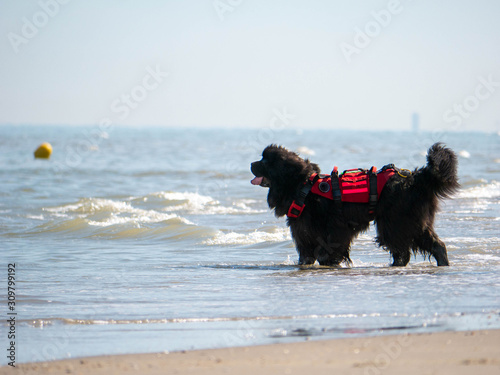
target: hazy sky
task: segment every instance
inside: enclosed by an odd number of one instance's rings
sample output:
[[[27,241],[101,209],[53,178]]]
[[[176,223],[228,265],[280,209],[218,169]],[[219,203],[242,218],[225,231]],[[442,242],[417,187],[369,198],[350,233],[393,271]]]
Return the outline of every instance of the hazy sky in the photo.
[[[403,0],[399,1],[269,0],[179,0],[175,1],[87,0],[0,0],[0,124],[97,124],[106,121],[116,124],[177,126],[267,127],[277,111],[286,115],[289,127],[356,129],[409,129],[411,114],[418,111],[423,129],[500,131],[500,0]]]

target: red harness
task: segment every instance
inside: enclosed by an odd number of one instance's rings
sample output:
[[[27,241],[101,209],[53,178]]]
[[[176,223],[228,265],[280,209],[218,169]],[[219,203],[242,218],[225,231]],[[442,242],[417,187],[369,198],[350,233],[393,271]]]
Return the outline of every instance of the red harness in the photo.
[[[305,205],[305,198],[310,192],[328,199],[336,201],[340,209],[340,202],[363,203],[369,203],[369,213],[372,214],[378,199],[386,183],[396,172],[396,168],[392,165],[388,165],[378,172],[374,166],[370,170],[358,169],[345,170],[339,177],[337,167],[335,167],[331,175],[323,175],[313,174],[305,183],[299,193],[299,197],[293,201],[286,216],[293,218],[297,218],[301,215]]]

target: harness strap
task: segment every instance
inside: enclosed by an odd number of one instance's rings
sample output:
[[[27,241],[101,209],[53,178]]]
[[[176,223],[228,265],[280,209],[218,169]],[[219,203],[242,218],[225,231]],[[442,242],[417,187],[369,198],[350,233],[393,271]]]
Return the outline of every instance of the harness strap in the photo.
[[[331,178],[332,194],[337,213],[341,213],[341,193],[339,181],[339,177],[337,165],[336,167],[335,165],[331,173]]]
[[[369,213],[370,215],[374,214],[378,198],[377,185],[378,187],[377,180],[377,173],[376,169],[373,165],[372,168],[368,171],[369,183]]]
[[[305,207],[305,200],[310,191],[311,191],[312,187],[320,177],[318,174],[310,176],[315,178],[310,178],[305,182],[303,186],[300,190],[296,199],[292,203],[288,211],[287,216],[291,218],[298,218],[302,213]]]

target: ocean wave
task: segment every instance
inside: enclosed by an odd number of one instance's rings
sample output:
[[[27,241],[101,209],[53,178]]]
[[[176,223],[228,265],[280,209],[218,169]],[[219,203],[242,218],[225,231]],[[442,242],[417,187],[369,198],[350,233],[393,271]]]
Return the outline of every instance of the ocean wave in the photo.
[[[472,253],[474,254],[467,254],[462,257],[465,259],[471,260],[477,263],[481,263],[488,264],[494,262],[498,262],[500,258],[498,255],[492,254],[478,254]]]
[[[444,236],[443,241],[448,242],[464,243],[471,244],[479,244],[477,243],[486,244],[493,244],[500,243],[500,238],[498,237],[484,237],[480,239],[476,237],[445,237]]]
[[[45,208],[43,210],[62,217],[72,214],[88,215],[91,214],[108,213],[117,214],[132,213],[142,217],[145,221],[158,221],[169,219],[170,213],[180,214],[201,215],[258,213],[264,212],[266,210],[251,208],[260,202],[252,199],[241,199],[235,200],[228,205],[223,205],[220,201],[216,200],[212,197],[190,192],[176,192],[168,191],[153,193],[138,197],[130,197],[114,199],[100,198],[84,198],[75,203],[55,207]]]
[[[215,230],[197,225],[185,217],[177,213],[164,210],[162,205],[157,204],[147,207],[140,207],[137,199],[128,197],[119,199],[99,198],[83,198],[74,203],[45,208],[46,222],[34,228],[31,234],[64,233],[80,237],[102,237],[115,239],[126,238],[143,238],[181,240],[187,238],[197,241],[213,234]]]
[[[300,146],[297,150],[298,153],[302,155],[309,156],[314,156],[316,154],[315,151],[305,146]]]
[[[103,227],[121,224],[135,224],[137,225],[149,223],[167,222],[174,219],[181,223],[193,225],[189,220],[170,213],[164,213],[154,210],[149,210],[133,207],[129,202],[123,201],[115,201],[110,199],[90,198],[80,199],[77,203],[44,209],[48,212],[54,213],[59,217],[67,217],[71,219],[80,219],[92,226],[98,226]]]
[[[462,190],[457,194],[457,198],[496,198],[500,197],[500,182],[492,181],[492,182],[479,185],[480,186],[475,186]]]
[[[59,318],[19,320],[18,323],[25,324],[35,327],[41,327],[58,324],[69,325],[116,325],[139,324],[157,324],[180,323],[201,323],[224,322],[254,321],[285,320],[314,319],[356,318],[380,317],[384,315],[402,317],[415,317],[422,316],[422,314],[395,313],[391,314],[371,313],[346,313],[342,314],[321,314],[299,315],[256,316],[226,317],[201,317],[171,318],[147,319],[149,318],[139,319],[93,319]]]
[[[235,215],[259,213],[265,210],[254,208],[259,206],[260,202],[252,199],[237,199],[225,204],[211,197],[192,192],[183,192],[166,191],[148,194],[143,196],[100,198],[83,198],[74,203],[70,203],[43,209],[43,216],[39,215],[35,218],[46,222],[34,228],[32,234],[49,233],[66,233],[82,237],[135,238],[167,239],[191,239],[193,243],[199,243],[208,238],[212,238],[217,229],[202,226],[195,223],[198,216],[215,215]],[[216,238],[211,243],[253,243],[262,241],[247,240],[233,235],[232,240]],[[269,234],[271,241],[273,235]]]
[[[101,212],[117,213],[122,211],[126,211],[132,208],[127,202],[119,201],[114,201],[110,199],[90,198],[84,198],[73,204],[68,204],[56,207],[44,208],[45,211],[62,215],[66,214],[66,216],[71,213],[82,214],[80,215],[95,214]]]
[[[471,253],[477,254],[481,257],[490,254],[496,255],[497,257],[500,256],[500,237],[485,237],[481,238],[471,237],[444,237],[443,240],[446,244],[449,250],[466,249],[466,255]],[[455,253],[454,256],[463,258],[463,253]]]
[[[276,242],[291,241],[291,236],[289,230],[286,228],[276,228],[274,232],[256,231],[244,234],[243,233],[229,232],[230,233],[219,232],[213,237],[202,242],[205,245],[213,246],[215,245],[219,246],[230,245],[247,245],[265,242]]]
[[[195,215],[220,215],[243,214],[252,214],[266,212],[264,210],[251,207],[256,205],[260,202],[250,199],[238,199],[233,201],[226,205],[215,199],[209,196],[191,192],[180,192],[166,191],[149,194],[143,197],[135,197],[131,198],[131,202],[140,206],[146,205],[147,206],[161,207],[161,210],[167,212],[175,212],[180,214]]]
[[[467,159],[471,157],[471,154],[466,150],[460,150],[458,153],[459,156]]]
[[[80,238],[132,239],[145,238],[156,240],[181,240],[189,238],[194,242],[198,242],[200,238],[204,238],[214,233],[211,229],[189,223],[186,219],[172,215],[169,219],[156,222],[149,221],[148,223],[141,222],[139,218],[128,218],[112,219],[99,222],[95,222],[86,218],[76,218],[61,220],[52,220],[38,226],[25,234],[38,236],[45,234],[63,234]]]
[[[265,315],[243,316],[199,317],[158,318],[130,319],[109,318],[105,319],[85,319],[57,317],[45,319],[34,319],[18,320],[19,324],[40,328],[59,324],[66,325],[135,325],[185,323],[205,323],[228,322],[257,321],[288,321],[309,320],[334,319],[385,318],[425,318],[427,315],[421,312],[412,313],[402,312],[387,312],[385,313],[375,312],[369,313],[347,313],[325,314],[285,315]],[[500,310],[496,309],[489,309],[480,311],[464,313],[462,312],[451,312],[438,314],[442,318],[451,317],[489,315],[494,316],[499,314]],[[384,328],[377,327],[376,330],[380,330]]]

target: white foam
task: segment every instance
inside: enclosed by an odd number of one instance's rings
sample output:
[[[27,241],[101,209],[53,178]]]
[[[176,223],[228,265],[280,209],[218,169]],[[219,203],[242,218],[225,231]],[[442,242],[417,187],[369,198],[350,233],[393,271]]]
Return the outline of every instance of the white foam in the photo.
[[[485,237],[481,238],[473,237],[445,237],[442,241],[448,242],[469,243],[474,243],[474,244],[478,243],[487,244],[491,243],[495,244],[496,243],[500,243],[500,238],[498,237]]]
[[[463,259],[470,260],[478,263],[487,264],[496,263],[499,261],[500,257],[494,254],[468,254],[464,256],[463,255]]]
[[[93,198],[84,198],[74,204],[70,204],[57,207],[48,208],[44,208],[44,210],[50,212],[58,214],[73,213],[77,213],[83,215],[92,214],[100,212],[123,212],[132,209],[131,205],[129,203],[121,201],[115,201],[107,199]]]
[[[113,225],[126,224],[135,224],[139,228],[141,224],[152,223],[156,223],[164,221],[169,221],[173,219],[177,219],[181,222],[187,224],[193,224],[188,220],[184,218],[178,216],[174,214],[163,214],[153,211],[149,211],[139,212],[142,210],[138,210],[138,212],[133,212],[132,215],[126,216],[113,215],[100,221],[89,220],[88,224],[92,226],[97,226],[104,227]]]
[[[287,259],[283,262],[282,261],[281,265],[291,266],[289,265],[295,265],[298,263],[294,260],[290,258],[292,257],[289,255],[287,255]]]
[[[39,220],[43,220],[45,219],[43,215],[28,215],[26,216],[28,219]]]
[[[245,214],[266,212],[263,210],[255,210],[248,205],[256,203],[256,200],[244,199],[233,201],[231,205],[227,206],[222,205],[219,201],[209,196],[201,195],[197,193],[183,192],[160,192],[153,195],[165,200],[168,205],[161,210],[168,212],[180,212],[198,215],[212,215],[217,214],[221,215],[228,214]]]
[[[493,198],[500,197],[500,182],[492,181],[492,182],[478,186],[476,186],[462,190],[457,194],[458,198]]]
[[[301,155],[314,156],[316,154],[315,151],[307,147],[303,146],[302,146],[297,149],[298,153],[303,154]]]
[[[274,232],[255,231],[247,234],[232,232],[227,233],[219,232],[212,238],[204,241],[203,245],[244,245],[261,243],[266,242],[277,242],[290,241],[291,237],[287,228],[279,228]]]
[[[63,206],[43,209],[50,212],[57,217],[64,217],[75,216],[86,221],[90,226],[99,226],[103,227],[120,224],[134,224],[139,228],[141,224],[150,223],[156,223],[175,219],[185,224],[192,225],[190,221],[175,214],[169,213],[165,213],[154,210],[147,210],[134,207],[128,202],[97,198],[85,198],[76,203]]]
[[[199,209],[207,205],[215,205],[220,203],[211,197],[189,192],[159,192],[159,193],[152,194],[175,204],[177,201],[179,206],[183,206],[187,208],[194,209]]]
[[[252,208],[258,201],[250,199],[242,199],[233,201],[230,205],[223,205],[217,200],[209,196],[188,192],[160,192],[141,197],[131,197],[119,199],[91,198],[84,198],[75,203],[54,207],[45,208],[44,211],[50,213],[51,218],[61,218],[65,220],[78,219],[93,227],[107,227],[117,225],[125,225],[129,227],[141,228],[145,225],[163,222],[168,222],[176,224],[196,225],[183,216],[188,215],[216,215],[239,214],[249,214],[265,211]],[[221,234],[216,238],[211,240],[213,244],[240,244],[255,243],[267,241],[278,241],[284,235],[264,233],[257,233],[248,235],[240,234]],[[46,218],[41,216],[31,218],[41,220]]]
[[[464,150],[462,150],[458,152],[458,155],[464,158],[468,158],[467,159],[471,157],[471,155],[468,151]]]

